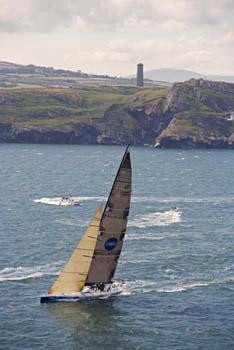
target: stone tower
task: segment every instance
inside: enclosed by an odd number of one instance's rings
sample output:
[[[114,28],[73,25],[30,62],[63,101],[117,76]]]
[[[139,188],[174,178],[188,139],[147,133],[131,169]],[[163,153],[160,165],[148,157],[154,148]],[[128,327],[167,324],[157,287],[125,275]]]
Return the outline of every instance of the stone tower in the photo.
[[[143,70],[143,65],[142,63],[138,63],[137,66],[137,86],[139,87],[143,87],[144,85]]]

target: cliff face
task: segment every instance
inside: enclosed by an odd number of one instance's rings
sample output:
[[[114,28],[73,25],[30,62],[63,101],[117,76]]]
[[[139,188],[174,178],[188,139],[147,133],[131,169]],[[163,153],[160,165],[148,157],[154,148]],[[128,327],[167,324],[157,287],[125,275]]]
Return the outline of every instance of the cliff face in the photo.
[[[24,126],[15,126],[8,124],[0,123],[0,138],[1,142],[16,143],[41,143],[72,144],[97,144],[97,139],[98,133],[96,128],[92,126],[88,125],[84,123],[74,124],[70,124],[60,128],[42,127],[38,128],[28,128]]]
[[[171,118],[164,112],[164,108],[166,101],[167,90],[163,89],[155,90],[150,90],[146,89],[135,94],[126,103],[113,105],[104,113],[104,119],[99,126],[100,135],[99,140],[104,143],[128,143],[140,145],[145,144],[151,145],[154,141],[156,136],[159,135],[169,122]]]
[[[176,83],[169,89],[160,87],[139,89],[129,87],[109,87],[82,89],[24,89],[0,90],[0,142],[23,142],[97,144],[124,144],[128,143],[140,145],[146,144],[169,148],[180,147],[186,148],[191,147],[202,148],[206,147],[229,148],[234,148],[234,84],[193,79],[184,83]]]
[[[167,110],[171,113],[172,118],[169,124],[156,139],[156,145],[169,148],[178,147],[184,148],[191,147],[201,148],[205,147],[212,148],[234,148],[233,142],[234,134],[234,122],[232,119],[234,108],[234,84],[233,84],[192,79],[187,82],[174,84],[168,96]]]

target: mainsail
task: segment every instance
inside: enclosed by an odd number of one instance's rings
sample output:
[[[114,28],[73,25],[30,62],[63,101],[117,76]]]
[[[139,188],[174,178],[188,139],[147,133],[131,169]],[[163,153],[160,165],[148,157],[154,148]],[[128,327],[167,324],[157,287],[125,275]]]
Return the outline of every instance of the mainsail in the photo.
[[[111,282],[115,272],[122,247],[127,224],[127,221],[130,207],[131,189],[131,165],[130,154],[127,147],[114,182],[100,222],[100,230],[96,244],[91,264],[85,285],[89,285],[95,283],[109,283]]]
[[[111,283],[115,272],[122,247],[127,224],[130,205],[131,189],[131,165],[130,154],[127,147],[114,182],[104,210],[102,204],[98,209],[90,224],[70,258],[67,262],[56,280],[53,284],[49,291],[48,296],[42,297],[41,301],[45,302],[56,296],[73,294],[81,292],[84,286],[99,283]]]
[[[48,295],[61,294],[66,294],[80,292],[85,284],[92,260],[93,255],[96,244],[98,233],[99,233],[100,221],[102,215],[103,205],[101,205],[98,209],[90,224],[70,258],[65,265],[60,274],[50,289]]]

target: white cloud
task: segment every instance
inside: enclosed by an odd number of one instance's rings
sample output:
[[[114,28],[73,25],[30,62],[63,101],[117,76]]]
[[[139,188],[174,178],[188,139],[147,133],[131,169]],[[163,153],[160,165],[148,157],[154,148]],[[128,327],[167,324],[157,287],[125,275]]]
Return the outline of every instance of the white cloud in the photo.
[[[216,39],[215,42],[216,45],[222,45],[226,46],[227,45],[232,46],[230,45],[234,46],[234,29],[233,31],[229,31],[225,33],[221,36]]]
[[[103,62],[107,61],[110,62],[110,61],[115,62],[128,62],[133,58],[131,54],[126,52],[114,51],[99,51],[101,50],[94,52],[93,56],[96,61]]]
[[[135,71],[135,65],[138,61],[142,61],[148,69],[172,66],[199,70],[203,73],[209,73],[232,74],[233,67],[234,47],[233,14],[234,4],[233,0],[175,0],[90,0],[85,2],[81,0],[60,0],[56,2],[52,0],[0,0],[0,23],[1,59],[25,63],[43,64],[67,68],[80,69],[90,72],[127,75]]]

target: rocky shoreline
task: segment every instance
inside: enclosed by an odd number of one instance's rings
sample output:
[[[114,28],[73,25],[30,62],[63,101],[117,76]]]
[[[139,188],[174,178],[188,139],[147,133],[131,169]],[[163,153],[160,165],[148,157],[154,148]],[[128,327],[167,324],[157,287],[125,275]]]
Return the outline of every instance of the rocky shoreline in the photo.
[[[76,97],[71,89],[64,91],[60,90],[59,94],[52,89],[46,94],[47,105],[50,97],[58,100],[61,105],[55,110],[50,106],[45,110],[44,106],[45,95],[41,99],[37,96],[39,106],[44,109],[40,111],[33,105],[26,116],[25,111],[21,112],[25,102],[17,90],[8,92],[2,89],[0,93],[0,136],[0,142],[33,143],[84,144],[121,144],[148,145],[163,148],[209,148],[234,149],[234,84],[192,79],[186,82],[174,84],[170,89],[140,89],[125,97],[109,103],[97,119],[95,113],[90,117],[86,112],[87,102],[75,89]],[[25,91],[24,98],[35,94],[34,99],[38,91],[35,89],[29,92]],[[73,117],[76,110],[86,113],[85,117],[80,113],[83,118]],[[99,105],[101,101],[94,101],[93,106]]]

